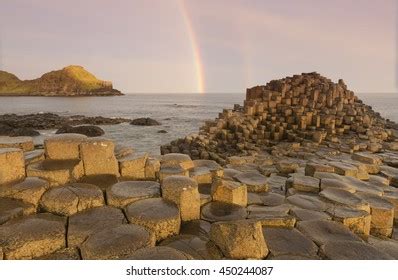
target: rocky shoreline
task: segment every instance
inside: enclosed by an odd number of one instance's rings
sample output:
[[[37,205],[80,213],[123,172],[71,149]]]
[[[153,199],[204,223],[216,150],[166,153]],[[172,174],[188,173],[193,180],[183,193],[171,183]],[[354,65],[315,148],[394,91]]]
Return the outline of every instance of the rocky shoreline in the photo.
[[[44,149],[35,149],[31,137],[0,137],[0,259],[260,259],[398,259],[398,135],[393,125],[360,101],[341,80],[337,85],[313,72],[272,82],[267,85],[249,89],[244,106],[225,111],[214,121],[208,122],[198,135],[190,136],[162,147],[163,155],[154,157],[144,153],[135,153],[131,147],[123,147],[103,138],[90,138],[77,134],[60,134],[44,140]]]
[[[24,115],[8,114],[0,115],[0,135],[5,136],[35,136],[39,135],[36,130],[59,129],[70,126],[89,125],[95,126],[102,125],[113,125],[131,122],[131,119],[119,118],[108,118],[100,116],[89,117],[81,115],[63,116],[52,113],[39,113],[37,114],[30,114]]]

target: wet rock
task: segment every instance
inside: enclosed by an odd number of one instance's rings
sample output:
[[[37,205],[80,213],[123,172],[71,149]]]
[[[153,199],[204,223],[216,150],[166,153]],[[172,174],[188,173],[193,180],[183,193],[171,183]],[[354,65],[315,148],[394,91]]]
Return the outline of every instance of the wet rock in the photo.
[[[0,227],[0,244],[2,244],[4,256],[5,259],[28,259],[37,258],[54,252],[65,247],[65,229],[66,219],[61,217],[46,213],[33,215],[13,220],[5,224]]]
[[[227,203],[236,204],[245,207],[247,206],[247,189],[246,185],[238,182],[234,182],[226,180],[217,179],[212,185],[211,192],[212,197],[214,201],[219,201]]]
[[[48,181],[51,187],[57,186],[64,185],[68,183],[72,183],[78,181],[82,177],[84,173],[84,169],[82,161],[78,160],[56,160],[46,159],[46,160],[35,163],[28,166],[26,170],[27,176],[32,177],[38,177]]]
[[[130,180],[144,180],[146,176],[145,171],[146,163],[148,158],[148,154],[146,153],[135,153],[120,159],[119,160],[120,173],[123,178]]]
[[[218,260],[224,258],[218,247],[211,241],[207,238],[202,238],[198,236],[192,235],[178,235],[169,238],[161,242],[159,246],[166,246],[171,247],[185,253],[185,254],[190,255],[193,259],[202,260]]]
[[[171,176],[164,179],[161,186],[162,192],[162,197],[167,200],[171,201],[177,205],[179,209],[181,217],[181,221],[186,221],[195,220],[200,218],[200,195],[198,189],[198,185],[196,181],[188,177],[184,176]]]
[[[370,211],[369,204],[365,201],[356,195],[342,189],[336,188],[328,188],[324,190],[319,194],[322,198],[323,198],[330,203],[337,205],[343,206],[347,206],[355,209],[362,210],[363,210],[369,213]]]
[[[24,157],[23,153],[21,149],[11,148],[0,148],[0,164],[1,168],[0,173],[0,185],[12,184],[22,180],[25,178],[25,170]]]
[[[160,197],[160,187],[159,183],[151,181],[123,181],[125,182],[120,182],[113,185],[106,190],[106,194],[107,200],[108,205],[116,207],[123,208],[129,204],[136,201],[149,198]]]
[[[102,207],[94,208],[83,211],[69,217],[68,230],[67,238],[69,247],[78,246],[84,242],[89,236],[93,234],[101,231],[108,228],[113,228],[118,226],[126,222],[125,217],[122,211],[116,208],[111,207],[107,206]]]
[[[131,224],[127,224],[105,229],[88,237],[86,241],[80,246],[82,259],[100,260],[119,259],[125,259],[138,250],[142,248],[152,247],[155,246],[155,238],[153,234],[142,226]]]
[[[222,202],[210,202],[202,207],[201,212],[201,219],[211,222],[224,221],[229,221],[245,219],[247,216],[247,211],[245,208],[235,204],[230,204]]]
[[[45,139],[44,141],[45,155],[47,159],[60,160],[80,160],[80,154],[79,145],[88,138],[84,135],[78,134],[59,134]]]
[[[307,257],[315,257],[318,251],[318,248],[314,242],[310,239],[297,230],[295,229],[276,228],[264,227],[263,232],[264,238],[269,250],[271,255],[274,257],[285,255],[293,255]]]
[[[141,126],[155,126],[160,125],[162,124],[153,119],[149,118],[136,118],[138,119],[133,119],[130,124],[132,125]]]
[[[166,130],[158,130],[157,133],[165,134],[168,133]]]
[[[181,221],[179,209],[175,204],[162,198],[150,198],[132,203],[126,207],[126,215],[130,223],[131,223],[143,226],[152,231],[155,234],[157,242],[170,236],[178,234],[180,230],[180,225]]]
[[[41,179],[36,177],[28,177],[23,181],[14,185],[8,185],[0,186],[0,197],[6,197],[21,200],[27,203],[29,203],[37,207],[42,196],[44,192],[48,189],[49,185],[47,181]]]
[[[3,148],[14,148],[23,150],[25,152],[34,150],[34,146],[33,139],[30,137],[14,137],[0,136],[0,149]]]
[[[89,184],[76,183],[58,187],[52,188],[46,192],[45,192],[40,201],[41,208],[47,212],[53,213],[59,215],[69,216],[74,214],[85,210],[91,208],[103,206],[105,203],[103,194],[99,187]]]
[[[385,253],[367,244],[361,242],[349,241],[328,241],[327,243],[320,247],[320,255],[327,259],[336,260],[388,260],[393,258]]]
[[[268,191],[268,185],[266,177],[262,175],[257,172],[244,172],[237,175],[236,175],[235,179],[244,184],[247,186],[247,191],[252,192],[264,192]]]
[[[350,231],[347,227],[337,222],[324,220],[313,220],[309,221],[302,221],[297,223],[297,229],[306,236],[313,240],[318,246],[322,245],[330,241],[356,241],[360,242],[362,240]]]
[[[218,222],[211,225],[210,238],[221,250],[226,258],[241,259],[262,259],[266,257],[268,253],[268,249],[263,237],[261,224],[259,222],[255,222],[248,220],[243,220],[239,221]]]
[[[84,135],[88,137],[96,137],[101,136],[105,134],[105,131],[101,128],[100,127],[91,125],[77,126],[74,127],[69,125],[65,125],[56,131],[56,134],[66,134],[71,133],[76,134],[80,134]]]
[[[3,224],[8,221],[15,218],[33,214],[36,212],[36,208],[33,204],[26,203],[20,200],[13,199],[7,198],[0,198],[0,225]]]

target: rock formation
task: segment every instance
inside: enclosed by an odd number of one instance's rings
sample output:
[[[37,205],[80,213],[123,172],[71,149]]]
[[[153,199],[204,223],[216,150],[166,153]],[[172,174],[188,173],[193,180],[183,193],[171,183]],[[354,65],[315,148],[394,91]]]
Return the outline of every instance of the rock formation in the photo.
[[[94,126],[101,125],[108,125],[119,124],[132,121],[130,119],[120,118],[109,118],[100,116],[90,117],[80,115],[66,116],[62,116],[52,113],[40,113],[36,114],[21,115],[9,114],[0,115],[0,136],[37,136],[41,134],[35,130],[59,129],[61,133],[81,133],[88,136],[99,136],[103,134],[103,132],[101,128]],[[83,124],[92,126],[83,126],[73,127]]]
[[[195,159],[213,159],[225,164],[227,156],[236,155],[245,155],[255,153],[282,141],[301,143],[311,142],[336,147],[341,151],[351,151],[360,149],[372,151],[379,151],[382,143],[389,140],[393,137],[392,132],[388,128],[396,127],[396,124],[384,119],[369,106],[365,105],[352,91],[348,90],[343,80],[334,83],[330,80],[316,73],[305,73],[303,74],[272,81],[263,86],[257,86],[247,90],[244,106],[235,105],[234,109],[226,109],[213,121],[207,121],[198,134],[190,135],[183,139],[179,139],[161,147],[162,154],[181,152],[189,155]]]
[[[145,153],[134,153],[132,149],[115,146],[110,140],[99,138],[88,138],[83,135],[61,134],[45,139],[44,150],[35,150],[30,137],[0,138],[0,252],[3,259],[240,259],[398,259],[398,188],[398,152],[385,148],[377,153],[357,152],[350,154],[333,149],[280,143],[271,154],[264,152],[251,156],[229,156],[224,167],[212,160],[192,160],[188,155],[171,153],[158,157],[151,157]]]
[[[80,66],[71,65],[60,70],[50,72],[43,75],[40,78],[32,80],[21,80],[16,76],[10,73],[4,71],[0,71],[0,96],[101,96],[122,95],[120,91],[113,89],[112,82],[99,80],[93,75]]]

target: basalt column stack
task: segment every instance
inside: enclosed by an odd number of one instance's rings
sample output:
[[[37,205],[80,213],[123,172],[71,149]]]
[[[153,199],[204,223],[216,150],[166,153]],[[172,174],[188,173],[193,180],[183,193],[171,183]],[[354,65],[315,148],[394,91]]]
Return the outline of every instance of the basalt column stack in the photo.
[[[388,128],[389,122],[385,120],[369,106],[365,105],[346,85],[342,79],[335,83],[317,73],[305,73],[278,80],[274,80],[263,86],[258,86],[248,89],[243,106],[235,105],[234,109],[224,109],[214,121],[207,121],[197,134],[189,135],[183,139],[179,139],[161,147],[162,154],[177,152],[188,154],[194,159],[212,159],[221,162],[228,156],[249,153],[281,141],[299,142],[308,141],[319,143],[326,141],[332,143],[339,143],[346,149],[350,149],[356,142],[365,141],[370,151],[377,151],[383,142],[389,140],[392,136]]]

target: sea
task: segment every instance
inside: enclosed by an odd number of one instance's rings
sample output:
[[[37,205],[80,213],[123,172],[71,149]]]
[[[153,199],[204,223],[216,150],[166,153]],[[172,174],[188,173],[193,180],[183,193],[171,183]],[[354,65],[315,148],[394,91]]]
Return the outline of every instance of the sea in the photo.
[[[25,114],[50,112],[65,116],[72,115],[100,116],[109,117],[120,117],[132,119],[143,117],[149,117],[159,121],[162,125],[145,127],[131,125],[127,123],[116,125],[101,126],[105,132],[105,137],[112,139],[117,143],[131,147],[138,152],[147,152],[153,155],[160,155],[160,146],[178,138],[184,137],[188,134],[197,132],[206,120],[213,120],[225,108],[233,108],[234,104],[243,104],[245,93],[220,93],[218,94],[127,94],[123,96],[105,97],[0,97],[0,114],[12,113],[17,114]],[[358,96],[367,104],[372,106],[374,110],[380,112],[382,116],[398,122],[398,95],[383,96],[371,95]],[[54,134],[55,130],[40,131],[42,135],[34,138],[36,144],[42,143],[44,138]],[[163,129],[168,133],[158,133]]]

